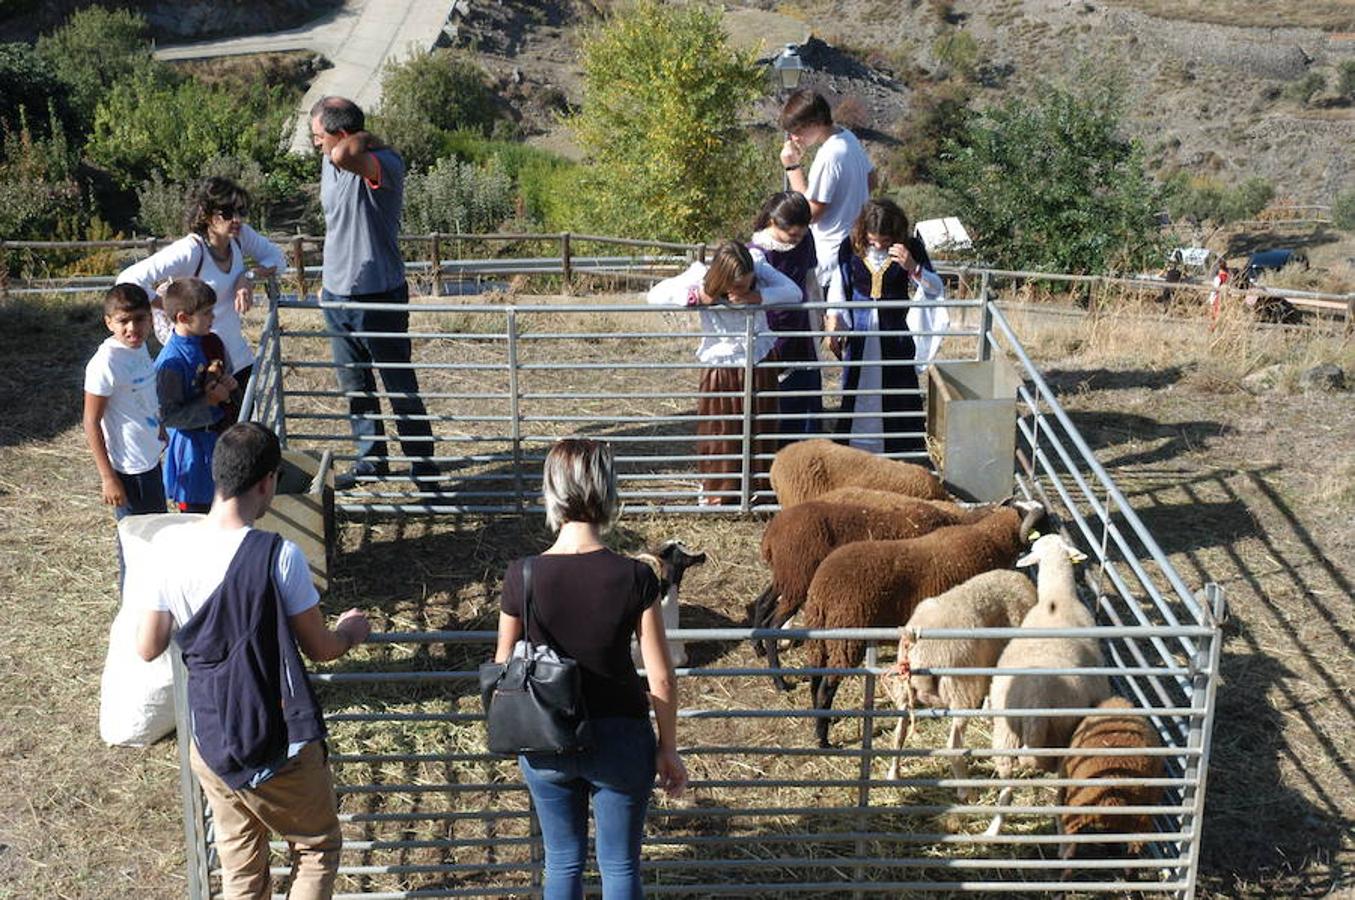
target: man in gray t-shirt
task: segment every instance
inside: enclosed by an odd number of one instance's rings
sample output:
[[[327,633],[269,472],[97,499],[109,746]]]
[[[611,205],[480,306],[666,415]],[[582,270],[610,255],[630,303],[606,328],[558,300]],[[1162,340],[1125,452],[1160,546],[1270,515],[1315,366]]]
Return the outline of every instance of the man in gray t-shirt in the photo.
[[[326,223],[321,300],[326,303],[345,301],[390,304],[390,309],[324,308],[340,390],[349,395],[350,424],[357,446],[353,469],[336,480],[337,487],[352,487],[358,480],[387,475],[388,441],[382,425],[372,367],[376,367],[390,399],[403,452],[411,461],[411,476],[425,488],[435,490],[438,471],[432,460],[434,444],[414,369],[406,368],[412,357],[408,336],[408,290],[398,240],[406,168],[399,154],[365,131],[362,110],[346,98],[324,97],[311,110],[312,143],[322,153],[320,195]]]

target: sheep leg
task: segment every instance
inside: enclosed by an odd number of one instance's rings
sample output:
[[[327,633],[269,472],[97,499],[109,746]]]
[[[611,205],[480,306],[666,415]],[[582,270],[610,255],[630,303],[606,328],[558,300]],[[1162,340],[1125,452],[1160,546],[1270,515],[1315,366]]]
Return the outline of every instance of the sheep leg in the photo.
[[[750,608],[750,626],[754,628],[764,628],[771,619],[774,613],[774,608],[777,597],[773,584],[769,584],[753,602]],[[753,648],[756,655],[761,657],[766,655],[766,648],[767,640],[753,641]]]
[[[906,724],[906,716],[901,715],[897,718],[894,732],[893,743],[894,754],[886,775],[886,780],[897,780],[899,776],[899,752],[901,751]]]
[[[999,809],[989,826],[984,832],[985,836],[992,837],[999,835],[1006,816],[1000,809],[1010,805],[1014,790],[1010,787],[1003,787],[1000,792],[995,805]]]
[[[968,718],[958,717],[952,717],[948,745],[949,750],[960,750],[964,748],[964,735],[968,722]],[[962,779],[968,777],[969,771],[967,760],[962,756],[952,756],[951,760],[952,776],[957,779]],[[960,802],[971,802],[978,794],[978,789],[962,787],[957,790]]]
[[[779,642],[776,638],[763,642],[764,652],[767,660],[767,664],[770,669],[780,668],[779,655]],[[773,674],[771,678],[774,685],[779,691],[791,691],[792,685],[780,674]],[[788,621],[790,617],[780,618],[773,612],[767,627],[779,629]],[[811,676],[811,689],[816,693],[817,687],[813,678]]]
[[[840,679],[835,676],[824,676],[819,683],[815,693],[814,703],[816,709],[826,711],[831,709],[836,692],[840,684]],[[828,737],[832,719],[826,716],[815,720],[815,725],[819,748],[827,748],[831,746]]]

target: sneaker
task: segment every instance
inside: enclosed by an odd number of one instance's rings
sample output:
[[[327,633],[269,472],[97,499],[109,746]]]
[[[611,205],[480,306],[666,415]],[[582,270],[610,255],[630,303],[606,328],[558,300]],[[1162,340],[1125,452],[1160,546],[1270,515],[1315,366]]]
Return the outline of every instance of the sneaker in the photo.
[[[360,478],[380,477],[388,474],[388,465],[383,461],[362,460],[346,472],[336,475],[334,480],[335,490],[349,490],[356,487]]]

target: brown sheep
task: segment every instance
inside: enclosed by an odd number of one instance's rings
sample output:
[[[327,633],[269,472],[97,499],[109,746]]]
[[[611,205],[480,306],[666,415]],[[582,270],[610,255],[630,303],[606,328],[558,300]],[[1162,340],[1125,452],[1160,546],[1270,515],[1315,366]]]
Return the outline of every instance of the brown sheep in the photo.
[[[1037,505],[1024,513],[1013,506],[996,509],[977,523],[943,527],[920,537],[903,540],[858,542],[834,549],[817,569],[811,583],[803,615],[806,628],[858,628],[899,626],[906,622],[922,599],[942,593],[985,571],[1011,567],[1026,544],[1029,533],[1046,511]],[[865,656],[865,641],[807,641],[809,667],[855,668]],[[838,675],[810,676],[814,709],[829,710],[842,677]],[[815,720],[819,746],[828,747],[829,718]]]
[[[926,467],[884,458],[871,453],[823,439],[813,439],[793,443],[777,452],[770,470],[770,480],[782,509],[819,497],[834,488],[854,486],[886,491],[925,499],[950,500],[939,478]]]
[[[771,573],[771,583],[751,606],[750,621],[754,628],[781,628],[803,607],[816,567],[836,547],[861,540],[890,540],[916,537],[941,527],[976,522],[991,512],[992,507],[968,509],[953,503],[921,500],[896,494],[859,488],[842,488],[830,492],[822,497],[781,511],[768,523],[761,545],[762,556]],[[770,668],[778,668],[777,641],[768,639],[755,647],[767,657]],[[789,686],[779,674],[772,678],[778,689],[789,690]]]
[[[1146,814],[1103,814],[1098,807],[1151,806],[1161,803],[1165,787],[1158,785],[1091,785],[1059,788],[1059,805],[1088,807],[1087,811],[1064,813],[1060,818],[1060,831],[1065,835],[1147,833],[1153,831],[1151,816]],[[1162,746],[1158,736],[1147,717],[1119,715],[1091,715],[1083,719],[1073,733],[1069,746],[1070,750],[1113,748],[1120,749],[1156,748]],[[1061,761],[1059,777],[1071,779],[1124,778],[1163,778],[1165,773],[1165,762],[1162,756],[1089,756],[1069,755]],[[1064,843],[1059,856],[1066,860],[1075,858],[1080,850],[1090,847],[1137,856],[1144,849],[1141,840],[1125,844],[1107,845]],[[1113,696],[1102,701],[1097,708],[1109,711],[1134,708],[1134,704],[1122,697]]]

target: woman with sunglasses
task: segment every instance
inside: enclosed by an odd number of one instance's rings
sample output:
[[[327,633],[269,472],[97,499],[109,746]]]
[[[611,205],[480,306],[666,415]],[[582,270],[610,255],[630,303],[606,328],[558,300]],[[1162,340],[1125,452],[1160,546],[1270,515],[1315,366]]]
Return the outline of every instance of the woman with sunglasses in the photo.
[[[254,280],[270,276],[285,265],[284,251],[245,224],[249,205],[249,194],[232,180],[214,176],[200,180],[188,197],[186,222],[189,234],[118,274],[116,282],[137,284],[152,296],[157,336],[163,344],[172,328],[162,310],[163,288],[174,278],[197,277],[212,287],[216,296],[212,332],[221,339],[234,376],[242,390],[252,371],[255,353],[242,331],[242,318],[252,305]],[[246,267],[246,258],[254,261],[253,268]]]

